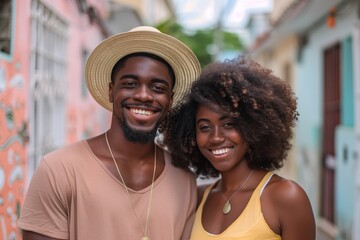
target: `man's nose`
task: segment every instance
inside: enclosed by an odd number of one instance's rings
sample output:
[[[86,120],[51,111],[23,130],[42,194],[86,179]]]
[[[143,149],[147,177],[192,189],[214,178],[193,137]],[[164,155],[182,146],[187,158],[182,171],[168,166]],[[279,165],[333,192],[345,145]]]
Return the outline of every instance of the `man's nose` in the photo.
[[[139,86],[136,90],[134,95],[132,96],[136,99],[143,102],[153,101],[153,94],[151,90],[147,85],[143,84],[144,85]]]

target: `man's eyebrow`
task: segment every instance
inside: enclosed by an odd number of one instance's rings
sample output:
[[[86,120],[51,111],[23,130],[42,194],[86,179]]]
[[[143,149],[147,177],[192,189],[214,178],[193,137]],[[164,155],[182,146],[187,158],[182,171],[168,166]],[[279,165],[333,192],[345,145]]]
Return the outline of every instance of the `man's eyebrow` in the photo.
[[[125,74],[121,76],[120,79],[120,80],[128,78],[137,79],[138,79],[138,76],[134,74]]]
[[[169,81],[168,81],[164,79],[159,78],[155,78],[151,80],[153,81],[152,82],[156,83],[160,83],[164,84],[168,86],[170,86],[170,85]]]

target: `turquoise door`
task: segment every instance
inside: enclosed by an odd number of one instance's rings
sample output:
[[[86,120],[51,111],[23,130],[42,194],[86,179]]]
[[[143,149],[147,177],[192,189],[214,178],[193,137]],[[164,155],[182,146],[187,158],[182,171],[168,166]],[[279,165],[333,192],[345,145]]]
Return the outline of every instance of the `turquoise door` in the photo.
[[[352,240],[353,223],[355,209],[356,187],[355,183],[356,175],[356,137],[354,125],[355,121],[354,110],[354,101],[355,103],[354,92],[353,63],[352,39],[349,37],[342,42],[341,63],[341,125],[336,128],[335,137],[336,176],[335,177],[335,214],[336,224],[338,228],[338,233],[337,240]]]
[[[338,233],[337,240],[351,240],[353,220],[355,208],[355,194],[356,190],[355,185],[355,179],[356,167],[355,163],[356,159],[355,152],[355,129],[347,127],[338,127],[336,130],[336,147],[335,151],[336,161],[336,170],[337,168],[335,179],[336,190],[335,195],[335,206],[336,224],[338,228]]]

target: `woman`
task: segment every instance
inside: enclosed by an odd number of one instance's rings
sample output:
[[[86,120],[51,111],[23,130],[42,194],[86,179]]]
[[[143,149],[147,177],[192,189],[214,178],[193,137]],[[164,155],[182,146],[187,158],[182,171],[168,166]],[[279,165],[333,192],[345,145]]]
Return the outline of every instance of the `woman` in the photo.
[[[201,177],[221,177],[211,185],[199,189],[199,204],[191,236],[191,240],[218,239],[258,239],[311,240],[315,239],[315,221],[309,200],[303,189],[296,183],[271,172],[281,168],[291,146],[292,131],[298,116],[296,98],[288,84],[273,75],[271,71],[246,58],[239,58],[234,60],[211,64],[202,73],[199,79],[193,84],[191,92],[188,97],[180,107],[176,108],[170,117],[171,123],[166,136],[173,160],[182,160],[187,164]]]

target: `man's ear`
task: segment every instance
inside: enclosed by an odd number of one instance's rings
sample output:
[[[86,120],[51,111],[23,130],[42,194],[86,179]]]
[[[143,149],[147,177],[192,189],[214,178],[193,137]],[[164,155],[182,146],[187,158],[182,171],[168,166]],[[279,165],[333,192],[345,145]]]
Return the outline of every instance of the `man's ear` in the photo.
[[[114,102],[113,87],[114,87],[112,82],[109,82],[109,102],[112,103]]]

